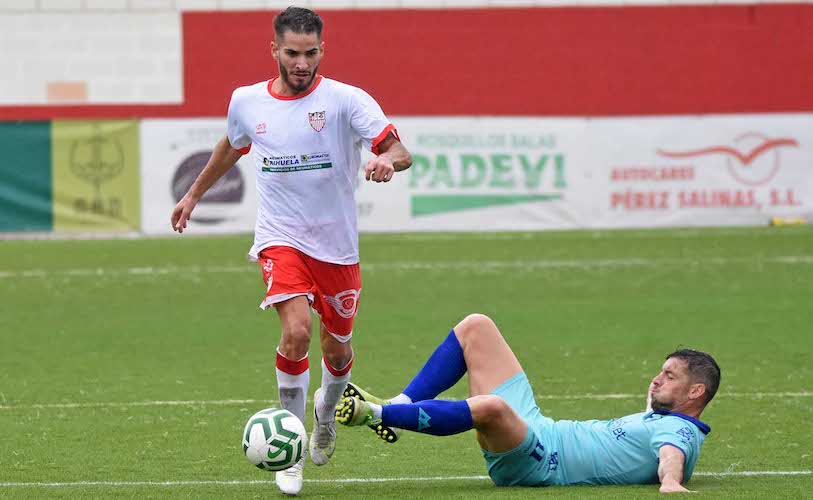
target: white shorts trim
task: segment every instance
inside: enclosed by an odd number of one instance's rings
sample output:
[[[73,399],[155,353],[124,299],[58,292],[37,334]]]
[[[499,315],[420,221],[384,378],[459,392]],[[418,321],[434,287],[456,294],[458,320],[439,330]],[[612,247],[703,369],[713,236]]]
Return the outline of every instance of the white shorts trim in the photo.
[[[350,341],[352,337],[352,331],[348,334],[343,336],[341,335],[336,334],[327,330],[329,334],[342,344],[346,343]]]
[[[300,296],[307,296],[310,305],[312,304],[314,298],[312,294],[304,292],[298,293],[286,293],[274,295],[266,297],[260,305],[260,309],[265,310],[274,305],[278,303],[283,302],[292,298]]]

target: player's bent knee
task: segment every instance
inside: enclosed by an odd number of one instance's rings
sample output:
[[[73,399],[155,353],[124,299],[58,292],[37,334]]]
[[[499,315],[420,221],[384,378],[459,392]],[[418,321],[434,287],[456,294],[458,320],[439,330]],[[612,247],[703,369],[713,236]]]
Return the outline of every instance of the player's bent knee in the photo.
[[[296,342],[301,342],[310,343],[312,332],[312,324],[309,322],[299,322],[285,328],[283,331],[284,336],[287,337]]]
[[[469,399],[469,403],[472,413],[472,417],[476,427],[481,428],[485,428],[495,426],[506,420],[510,417],[512,410],[510,406],[504,399],[498,396],[489,394],[490,395],[483,395],[475,396]]]
[[[491,318],[483,314],[476,313],[469,315],[460,322],[454,329],[459,341],[464,342],[470,342],[475,340],[485,334],[497,331],[496,325]]]
[[[493,320],[488,316],[484,314],[478,313],[474,313],[467,316],[461,323],[465,323],[469,327],[476,329],[488,328],[494,325]]]
[[[497,327],[492,319],[485,315],[486,314],[470,314],[464,318],[455,328],[455,332],[459,336],[470,337]]]
[[[311,337],[310,322],[300,322],[290,325],[283,329],[282,336],[280,340],[280,349],[283,355],[292,359],[299,359],[307,354],[310,345]]]

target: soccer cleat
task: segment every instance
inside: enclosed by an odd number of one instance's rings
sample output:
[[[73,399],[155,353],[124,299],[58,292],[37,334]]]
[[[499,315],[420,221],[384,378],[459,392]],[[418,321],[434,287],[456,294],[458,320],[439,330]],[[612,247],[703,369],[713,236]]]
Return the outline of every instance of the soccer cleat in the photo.
[[[340,423],[347,426],[357,426],[366,425],[370,426],[381,423],[381,419],[375,421],[372,408],[369,403],[360,399],[357,397],[344,397],[339,403],[336,408],[335,415],[336,420]]]
[[[319,422],[316,407],[321,398],[322,390],[320,387],[314,395],[314,425],[309,444],[309,448],[311,460],[314,464],[319,466],[324,465],[329,461],[335,451],[336,433],[334,420],[323,424]]]
[[[348,398],[356,397],[361,401],[365,401],[384,406],[390,404],[388,400],[381,399],[371,394],[359,387],[349,382],[342,396]],[[397,441],[399,437],[396,429],[385,425],[379,421],[374,423],[369,423],[368,427],[374,431],[379,438],[388,443],[393,443]],[[336,414],[338,415],[338,409]]]
[[[275,481],[281,492],[287,495],[296,495],[301,491],[303,484],[303,471],[305,460],[304,455],[298,462],[289,468],[282,471],[276,472]]]
[[[383,406],[389,404],[388,401],[377,397],[369,393],[361,388],[357,386],[352,383],[348,383],[346,388],[343,394],[343,397],[358,397],[362,401],[366,401]]]

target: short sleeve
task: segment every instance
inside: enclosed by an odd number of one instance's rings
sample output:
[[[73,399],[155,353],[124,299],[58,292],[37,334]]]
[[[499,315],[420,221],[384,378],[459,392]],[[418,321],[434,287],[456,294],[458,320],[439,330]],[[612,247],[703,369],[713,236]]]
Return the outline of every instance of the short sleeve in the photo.
[[[661,428],[653,434],[651,444],[655,456],[658,457],[660,448],[666,445],[671,445],[681,450],[684,454],[686,466],[692,468],[697,458],[697,430],[690,425],[676,424],[671,424]]]
[[[239,117],[240,103],[240,97],[239,93],[240,89],[238,89],[233,92],[229,105],[227,123],[227,133],[229,142],[231,147],[245,155],[250,151],[251,145],[251,139],[249,135],[245,133],[241,125]]]
[[[360,89],[354,89],[351,95],[350,124],[354,131],[361,139],[366,148],[379,155],[378,146],[387,136],[391,132],[398,138],[397,130],[389,121],[376,101],[368,94]]]

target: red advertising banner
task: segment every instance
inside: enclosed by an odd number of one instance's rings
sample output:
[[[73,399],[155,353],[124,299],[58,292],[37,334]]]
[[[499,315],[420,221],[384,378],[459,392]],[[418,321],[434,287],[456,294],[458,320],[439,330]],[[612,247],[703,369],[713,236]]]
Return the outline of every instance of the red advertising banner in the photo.
[[[799,112],[813,109],[813,4],[764,4],[744,6],[604,7],[420,10],[324,10],[326,52],[321,69],[325,75],[362,87],[376,97],[388,114],[406,116],[494,115],[499,116],[597,116]],[[260,81],[277,74],[269,50],[274,12],[188,12],[183,14],[184,105],[160,106],[0,107],[0,120],[64,118],[188,117],[224,115],[233,88]]]

